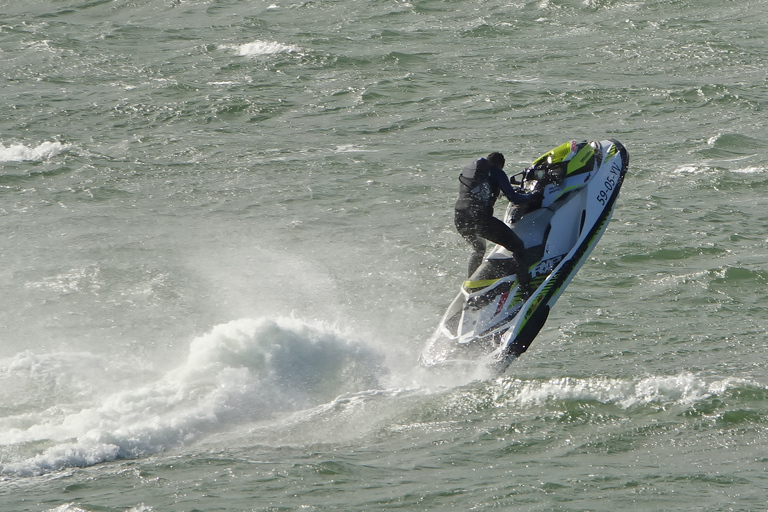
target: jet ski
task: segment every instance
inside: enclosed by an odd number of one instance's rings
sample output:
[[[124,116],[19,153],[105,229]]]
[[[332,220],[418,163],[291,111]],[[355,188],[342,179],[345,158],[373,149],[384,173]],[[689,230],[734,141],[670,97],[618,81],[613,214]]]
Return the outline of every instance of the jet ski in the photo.
[[[628,166],[628,152],[620,142],[612,140],[585,142],[572,141],[564,143],[536,159],[531,166],[510,179],[526,193],[537,193],[541,200],[520,205],[510,204],[503,219],[524,243],[526,267],[531,279],[530,290],[526,293],[519,289],[515,263],[508,250],[499,245],[495,246],[475,273],[464,282],[423,352],[419,361],[426,366],[447,366],[454,364],[476,362],[483,358],[489,367],[498,374],[503,373],[514,360],[526,351],[545,323],[552,307],[592,251],[608,225]]]

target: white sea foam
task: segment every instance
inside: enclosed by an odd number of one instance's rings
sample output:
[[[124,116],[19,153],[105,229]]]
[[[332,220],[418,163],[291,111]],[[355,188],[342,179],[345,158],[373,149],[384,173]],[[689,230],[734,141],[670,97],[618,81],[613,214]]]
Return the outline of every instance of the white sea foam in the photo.
[[[335,152],[340,153],[353,153],[374,152],[379,151],[375,149],[370,149],[360,146],[353,144],[343,144],[336,146]]]
[[[335,327],[288,318],[269,319],[244,319],[222,324],[191,342],[186,359],[176,368],[153,379],[146,376],[122,383],[123,390],[99,396],[95,386],[75,385],[78,376],[106,361],[84,356],[85,363],[72,365],[72,357],[36,356],[28,351],[0,364],[1,383],[22,382],[13,392],[22,395],[40,393],[44,386],[70,389],[41,403],[37,400],[20,401],[19,410],[0,419],[0,473],[9,476],[32,476],[127,458],[137,458],[230,432],[274,418],[275,413],[310,411],[312,416],[330,414],[333,421],[348,422],[348,415],[362,410],[356,420],[377,425],[375,417],[365,418],[365,407],[350,407],[368,403],[371,399],[399,395],[395,392],[379,393],[382,357],[350,335]],[[600,377],[539,380],[501,379],[490,385],[498,390],[497,405],[507,407],[545,406],[552,401],[584,400],[610,404],[627,409],[637,406],[688,406],[741,384],[738,379],[709,380],[687,372],[669,376],[649,376],[637,379]],[[335,417],[336,410],[349,410],[346,416]],[[60,375],[68,370],[78,375]]]
[[[686,406],[720,393],[731,386],[738,385],[741,381],[737,379],[726,379],[709,382],[691,373],[685,372],[678,375],[668,376],[651,376],[636,380],[598,377],[592,378],[561,378],[544,381],[508,381],[504,383],[504,393],[508,401],[529,405],[541,405],[550,400],[587,400],[616,405],[623,408],[656,403],[667,405],[674,404]]]
[[[31,147],[20,144],[14,144],[7,146],[0,144],[0,162],[23,161],[40,161],[51,158],[61,153],[69,148],[69,145],[63,144],[59,142],[50,142],[46,141],[35,147]]]
[[[750,166],[742,168],[735,169],[731,172],[742,174],[757,174],[765,172],[767,168],[760,166]]]
[[[87,512],[86,510],[78,506],[74,503],[68,503],[63,505],[62,505],[52,509],[49,509],[48,512]]]
[[[710,166],[702,165],[684,165],[674,169],[673,174],[688,175],[712,174],[714,175],[721,174],[725,171]],[[724,172],[730,172],[738,174],[758,174],[766,172],[766,168],[762,166],[746,166],[744,167],[731,169]]]
[[[264,55],[299,52],[299,48],[293,45],[287,45],[272,41],[257,40],[252,42],[232,47],[237,50],[239,56],[254,57]]]
[[[86,510],[74,503],[68,503],[49,510],[46,512],[87,512]],[[152,512],[153,509],[144,505],[145,504],[140,504],[128,510],[128,512]]]
[[[677,168],[672,172],[675,174],[699,174],[704,173],[710,170],[710,168],[698,165],[684,165]]]
[[[6,416],[0,424],[0,474],[28,476],[58,471],[68,467],[82,467],[123,458],[139,457],[198,440],[207,435],[232,428],[241,423],[267,418],[275,412],[297,410],[333,400],[337,395],[376,387],[379,356],[335,328],[303,322],[295,319],[244,319],[217,326],[211,332],[193,340],[186,361],[173,371],[145,384],[125,383],[126,390],[103,397],[84,397],[77,403],[55,403],[40,410],[23,411],[14,416]],[[0,369],[9,380],[14,370],[27,367],[9,362]],[[57,377],[44,374],[43,379]]]

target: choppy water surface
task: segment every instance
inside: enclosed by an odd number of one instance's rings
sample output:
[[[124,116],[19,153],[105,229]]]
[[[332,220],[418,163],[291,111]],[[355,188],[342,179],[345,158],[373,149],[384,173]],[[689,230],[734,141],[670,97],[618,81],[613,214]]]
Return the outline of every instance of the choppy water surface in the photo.
[[[756,2],[590,1],[159,1],[0,1],[0,64],[4,110],[0,118],[0,341],[0,499],[8,512],[356,510],[764,510],[768,382],[765,377],[768,171],[762,152],[766,138],[766,6]],[[434,373],[416,365],[419,353],[457,290],[470,252],[451,226],[458,168],[493,150],[504,151],[511,171],[567,139],[620,139],[630,151],[630,168],[611,225],[526,354],[502,377]]]

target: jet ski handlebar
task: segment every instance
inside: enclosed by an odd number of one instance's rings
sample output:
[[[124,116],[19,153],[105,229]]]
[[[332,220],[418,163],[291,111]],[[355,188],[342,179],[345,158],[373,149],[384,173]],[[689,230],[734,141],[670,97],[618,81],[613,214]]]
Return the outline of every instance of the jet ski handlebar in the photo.
[[[546,163],[538,164],[523,171],[526,181],[536,181],[544,184],[544,185],[552,183],[560,183],[566,175],[567,163],[563,162],[554,164]]]
[[[566,163],[558,163],[554,164],[548,163],[541,163],[525,169],[510,177],[510,183],[514,185],[519,185],[533,192],[543,192],[544,187],[549,184],[560,184],[566,174]],[[529,183],[528,187],[524,186]]]

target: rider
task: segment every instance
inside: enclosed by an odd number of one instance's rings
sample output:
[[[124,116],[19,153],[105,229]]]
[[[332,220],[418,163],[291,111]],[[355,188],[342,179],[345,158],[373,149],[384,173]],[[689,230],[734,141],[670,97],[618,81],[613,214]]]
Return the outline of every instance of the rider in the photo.
[[[469,262],[469,278],[482,263],[485,253],[487,240],[505,247],[511,254],[517,268],[516,272],[521,292],[530,294],[530,278],[524,256],[525,247],[520,239],[504,222],[493,216],[493,207],[501,191],[510,202],[517,204],[526,203],[535,199],[535,194],[525,194],[517,192],[511,185],[509,178],[503,170],[505,159],[501,153],[493,152],[485,158],[481,158],[463,169],[459,177],[460,185],[458,198],[455,207],[455,225],[457,230],[472,247],[474,251]]]

